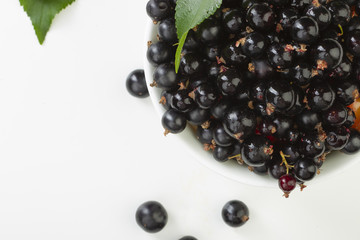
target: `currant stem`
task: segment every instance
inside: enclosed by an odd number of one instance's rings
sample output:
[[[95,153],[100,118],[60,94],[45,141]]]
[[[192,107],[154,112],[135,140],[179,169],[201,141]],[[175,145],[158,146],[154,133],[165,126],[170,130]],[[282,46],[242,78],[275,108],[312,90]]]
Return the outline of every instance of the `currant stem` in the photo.
[[[287,170],[287,174],[289,174],[289,172],[290,168],[291,168],[295,167],[293,165],[289,165],[286,159],[286,157],[290,157],[289,155],[285,155],[282,151],[280,151],[280,155],[282,159],[282,161],[281,165],[284,164]]]

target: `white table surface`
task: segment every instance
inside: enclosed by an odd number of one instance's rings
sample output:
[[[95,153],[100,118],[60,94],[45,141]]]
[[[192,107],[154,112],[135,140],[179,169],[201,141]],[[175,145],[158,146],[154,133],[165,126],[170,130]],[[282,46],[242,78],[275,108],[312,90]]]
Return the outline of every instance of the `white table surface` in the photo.
[[[360,209],[359,164],[334,178],[308,187],[301,193],[297,188],[288,199],[283,198],[280,190],[247,186],[228,179],[206,168],[195,160],[185,149],[177,149],[175,135],[164,137],[159,118],[153,108],[149,98],[144,100],[131,97],[125,89],[125,79],[129,72],[136,68],[143,68],[144,28],[148,20],[145,10],[146,0],[129,1],[109,0],[78,0],[55,19],[43,46],[39,46],[29,19],[16,0],[0,1],[0,240],[34,239],[38,240],[71,239],[144,239],[175,240],[185,235],[192,235],[201,240],[264,239],[339,239],[360,240]],[[137,207],[146,200],[159,200],[168,211],[169,219],[167,226],[159,234],[146,234],[136,224],[134,216]],[[224,224],[220,215],[221,207],[230,199],[238,199],[244,201],[250,209],[250,221],[241,228],[231,228]]]

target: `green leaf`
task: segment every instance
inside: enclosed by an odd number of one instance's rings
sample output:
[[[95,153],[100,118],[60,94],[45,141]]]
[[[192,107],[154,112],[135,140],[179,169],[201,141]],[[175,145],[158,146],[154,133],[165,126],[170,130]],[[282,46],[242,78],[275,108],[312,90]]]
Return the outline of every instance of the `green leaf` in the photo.
[[[76,0],[19,0],[25,11],[30,18],[34,27],[39,43],[42,44],[44,41],[47,33],[56,14],[57,14],[62,10],[75,1]]]
[[[186,39],[186,36],[189,30],[192,29],[201,23],[207,18],[215,13],[217,9],[221,6],[223,0],[177,0],[176,5],[176,11],[175,16],[177,32],[178,39],[180,40],[177,49],[175,60],[175,68],[176,72],[178,72],[181,56],[181,52]]]

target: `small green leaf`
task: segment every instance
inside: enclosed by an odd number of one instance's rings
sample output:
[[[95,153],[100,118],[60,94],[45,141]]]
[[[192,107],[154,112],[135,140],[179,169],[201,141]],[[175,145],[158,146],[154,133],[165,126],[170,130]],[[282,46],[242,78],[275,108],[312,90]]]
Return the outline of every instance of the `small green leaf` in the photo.
[[[188,34],[188,32],[185,32],[181,38],[178,45],[175,56],[175,66],[176,72],[177,74],[180,64],[182,48],[183,44],[184,45],[186,38]],[[180,45],[181,47],[179,47]]]
[[[214,14],[217,9],[221,6],[223,0],[177,0],[176,5],[176,9],[175,18],[176,22],[177,34],[179,41],[175,58],[175,69],[177,73],[180,65],[181,52],[186,39],[187,34],[190,29],[192,29],[201,23],[207,18],[213,14]]]
[[[25,11],[30,18],[34,27],[39,43],[42,44],[44,41],[47,33],[56,14],[57,14],[62,10],[75,1],[76,0],[19,0]]]

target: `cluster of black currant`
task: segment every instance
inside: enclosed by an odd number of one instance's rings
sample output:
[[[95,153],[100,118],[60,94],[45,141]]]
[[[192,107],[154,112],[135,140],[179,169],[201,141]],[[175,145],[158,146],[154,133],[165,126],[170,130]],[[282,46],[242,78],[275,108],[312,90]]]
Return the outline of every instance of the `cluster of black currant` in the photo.
[[[166,210],[160,202],[154,201],[147,201],[140,205],[137,210],[135,216],[137,224],[145,231],[151,233],[156,233],[160,231],[164,228],[167,223],[168,219],[168,215]],[[239,227],[245,224],[249,219],[249,210],[247,206],[242,202],[238,200],[231,200],[224,205],[222,209],[221,214],[223,219],[226,224],[232,227]],[[198,240],[191,236],[185,236],[178,240]]]
[[[279,187],[284,191],[286,198],[295,187],[297,183],[304,187],[303,183],[312,179],[318,172],[326,157],[331,151],[339,150],[350,155],[360,150],[360,133],[353,127],[356,115],[348,106],[359,99],[360,67],[360,0],[224,0],[220,9],[212,16],[190,31],[185,42],[181,58],[179,72],[175,71],[174,60],[177,38],[174,16],[176,1],[164,0],[150,0],[147,5],[147,13],[158,26],[158,41],[148,43],[147,59],[155,67],[152,86],[163,89],[160,100],[166,110],[162,118],[162,124],[166,133],[178,133],[184,130],[188,122],[196,131],[196,136],[203,145],[206,150],[212,150],[213,156],[217,161],[224,162],[231,159],[247,165],[254,172],[260,174],[268,174],[279,180]]]

